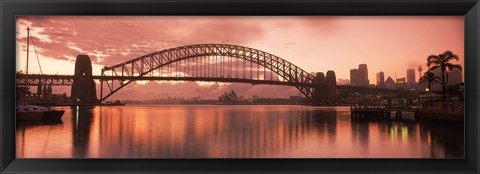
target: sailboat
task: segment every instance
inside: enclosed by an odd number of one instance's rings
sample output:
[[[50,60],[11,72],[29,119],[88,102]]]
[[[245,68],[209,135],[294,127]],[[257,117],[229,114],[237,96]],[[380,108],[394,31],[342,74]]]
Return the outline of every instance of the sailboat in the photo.
[[[17,102],[16,107],[16,119],[20,121],[27,121],[25,120],[34,121],[60,121],[65,111],[61,110],[47,109],[47,108],[35,105],[28,105],[27,96],[28,89],[27,85],[28,79],[28,69],[29,43],[30,37],[29,33],[30,29],[27,27],[27,62],[25,80],[25,86],[21,87],[17,86],[16,91]]]

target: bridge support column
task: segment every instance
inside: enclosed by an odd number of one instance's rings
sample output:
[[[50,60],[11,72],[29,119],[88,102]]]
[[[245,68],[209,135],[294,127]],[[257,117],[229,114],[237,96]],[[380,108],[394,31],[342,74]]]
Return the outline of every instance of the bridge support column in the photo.
[[[75,66],[75,71],[71,93],[71,97],[75,102],[86,103],[98,103],[96,92],[96,87],[92,77],[92,68],[91,61],[88,55],[78,55],[76,59]]]

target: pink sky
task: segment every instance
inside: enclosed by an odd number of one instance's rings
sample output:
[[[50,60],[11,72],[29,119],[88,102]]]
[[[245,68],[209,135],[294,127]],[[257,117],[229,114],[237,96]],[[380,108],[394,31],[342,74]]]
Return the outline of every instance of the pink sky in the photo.
[[[358,68],[358,64],[364,63],[368,65],[370,83],[375,84],[377,72],[383,71],[386,77],[405,77],[407,68],[417,69],[421,64],[426,71],[426,59],[429,55],[451,50],[460,57],[459,64],[464,65],[464,16],[417,16],[413,17],[395,16],[378,17],[374,16],[355,17],[343,16],[303,17],[171,17],[159,16],[155,17],[71,16],[30,16],[32,17],[17,17],[17,70],[25,71],[26,53],[26,26],[30,27],[44,73],[51,74],[73,74],[74,61],[77,54],[87,54],[92,58],[94,73],[98,75],[102,66],[110,66],[153,52],[177,46],[202,43],[221,43],[228,39],[227,43],[256,48],[271,53],[289,61],[309,72],[334,70],[338,79],[349,79],[349,71],[353,68]],[[168,96],[173,97],[183,95],[175,86],[189,84],[195,89],[188,90],[189,96],[194,95],[206,98],[213,98],[231,88],[245,91],[239,95],[249,96],[260,91],[270,91],[273,86],[263,85],[254,86],[243,84],[220,84],[220,88],[214,84],[189,82],[184,83],[154,82],[144,85],[147,82],[139,82],[119,91],[110,99],[141,98],[139,97],[162,98],[168,94],[139,92],[139,89],[146,89],[168,85],[172,86]],[[290,87],[276,87],[282,94],[264,93],[265,96],[278,97],[285,97],[289,95],[298,95],[297,89]],[[38,65],[31,47],[29,73],[39,73]],[[136,91],[136,94],[127,94],[128,89]],[[58,91],[70,91],[60,87]],[[209,92],[201,91],[205,88]]]

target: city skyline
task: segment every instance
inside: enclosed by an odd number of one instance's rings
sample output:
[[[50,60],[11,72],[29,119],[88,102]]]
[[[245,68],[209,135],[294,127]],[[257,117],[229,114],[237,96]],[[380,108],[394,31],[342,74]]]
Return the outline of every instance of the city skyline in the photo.
[[[312,73],[319,72],[335,71],[338,81],[349,78],[349,70],[360,64],[368,64],[368,78],[371,84],[375,83],[376,72],[383,71],[386,78],[396,73],[403,74],[406,69],[415,68],[421,65],[426,69],[426,59],[428,55],[441,53],[449,49],[460,57],[459,64],[463,65],[463,17],[440,16],[436,17],[280,17],[70,17],[52,17],[39,16],[35,17],[17,17],[17,70],[25,70],[25,60],[26,26],[30,27],[45,74],[73,74],[74,58],[79,54],[87,54],[92,57],[93,73],[98,75],[101,68],[119,63],[156,51],[177,46],[199,43],[226,43],[246,46],[259,49],[281,57]],[[265,91],[266,87],[255,87],[238,84],[231,85],[219,84],[225,87],[222,91],[235,90],[238,85],[259,93]],[[210,89],[218,84],[194,82],[190,87]],[[38,73],[39,71],[31,48],[30,73]],[[141,85],[129,86],[132,90],[148,86],[150,82],[136,82]],[[176,84],[190,84],[186,83],[164,83],[150,84],[150,86],[173,85],[175,90]],[[277,88],[289,91],[282,95],[299,93],[295,89]],[[149,26],[164,26],[161,30]],[[441,31],[435,28],[440,25],[444,26]],[[450,42],[441,42],[446,38]],[[95,24],[106,21],[106,24]],[[251,25],[252,21],[259,25]],[[54,64],[54,68],[47,66]]]

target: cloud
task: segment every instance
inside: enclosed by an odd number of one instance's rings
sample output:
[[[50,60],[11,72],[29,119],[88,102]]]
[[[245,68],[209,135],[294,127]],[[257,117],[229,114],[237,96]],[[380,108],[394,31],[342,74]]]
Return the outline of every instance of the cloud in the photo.
[[[39,54],[47,57],[74,62],[73,58],[80,54],[88,54],[92,60],[92,63],[110,66],[116,64],[153,52],[168,48],[190,44],[205,43],[219,43],[226,42],[232,44],[245,45],[252,41],[262,37],[264,30],[258,23],[253,23],[243,17],[215,17],[206,19],[202,17],[88,17],[84,16],[74,17],[61,16],[57,17],[47,16],[36,16],[32,17],[17,17],[17,23],[21,26],[29,26]],[[110,97],[109,100],[125,100],[129,99],[144,100],[173,97],[180,97],[189,98],[193,97],[210,98],[215,98],[226,92],[234,90],[240,95],[248,97],[255,95],[267,97],[287,97],[291,95],[298,95],[298,90],[293,87],[284,86],[262,85],[240,84],[241,83],[202,85],[190,81],[174,83],[151,81],[144,84],[131,83]],[[18,27],[18,32],[22,37],[18,37],[17,41],[25,48],[26,38],[22,27]],[[70,89],[65,87],[58,87],[55,93],[65,93],[70,94]],[[96,84],[99,98],[100,84]],[[288,41],[287,46],[295,43]]]
[[[338,22],[338,18],[340,17],[330,16],[324,16],[320,17],[316,16],[306,16],[304,17],[300,17],[300,22],[304,24],[309,30],[321,35],[327,36],[337,31],[339,27]]]
[[[243,45],[254,39],[262,36],[263,30],[258,26],[240,18],[215,17],[209,20],[199,17],[131,17],[71,16],[30,16],[26,17],[18,17],[17,22],[19,26],[28,26],[32,28],[32,34],[35,38],[35,44],[41,51],[39,53],[47,57],[64,60],[79,54],[89,54],[93,63],[110,66],[153,52],[172,47],[198,43],[220,43],[228,39],[228,43]],[[25,46],[26,34],[16,40]],[[17,27],[17,33],[26,32],[24,27]]]

